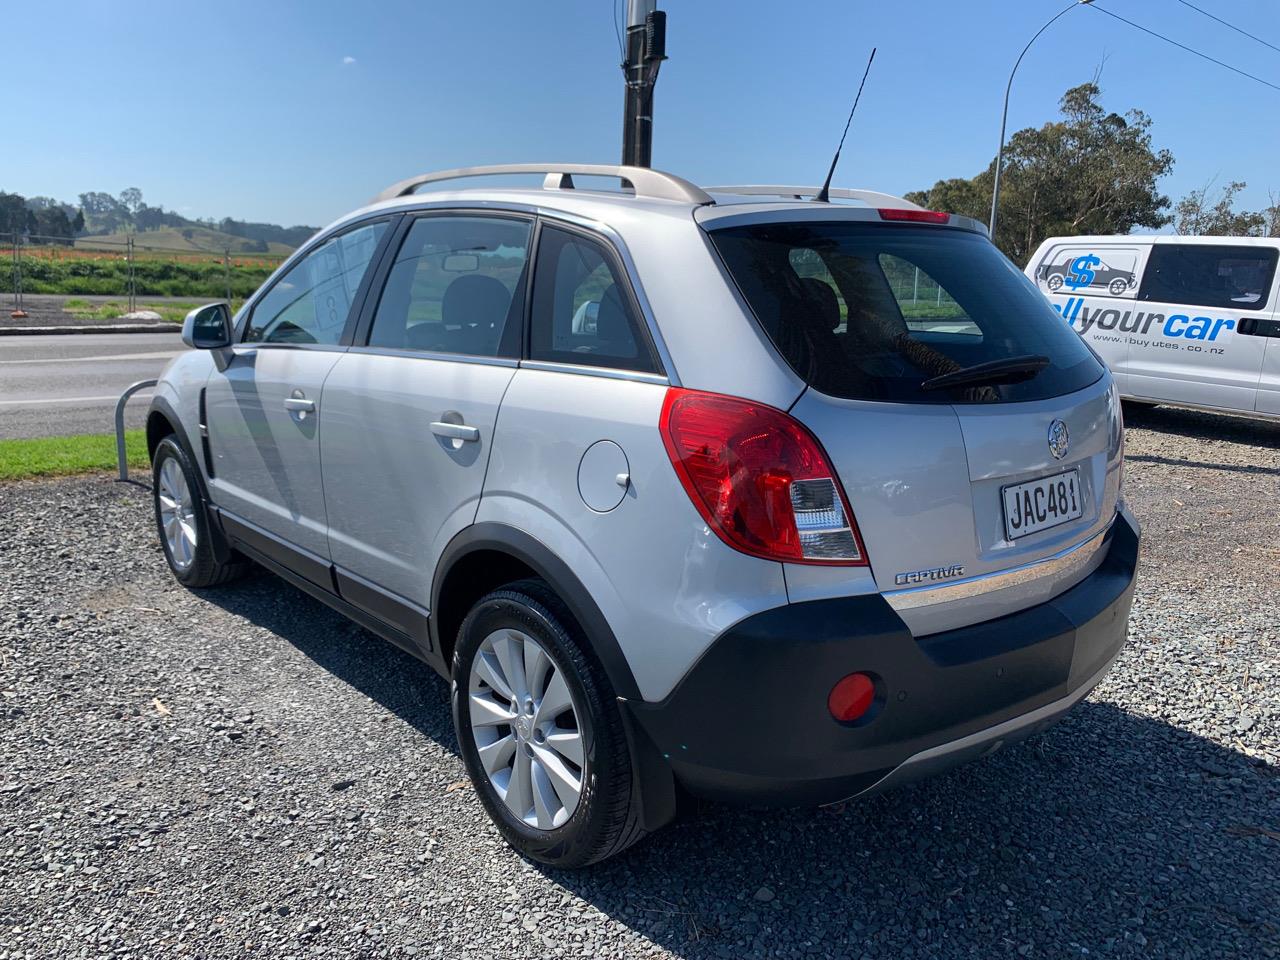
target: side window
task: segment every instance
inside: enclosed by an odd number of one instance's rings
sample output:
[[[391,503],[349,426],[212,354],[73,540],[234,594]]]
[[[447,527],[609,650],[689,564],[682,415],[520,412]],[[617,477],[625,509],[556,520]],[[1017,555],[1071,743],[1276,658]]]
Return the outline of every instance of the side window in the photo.
[[[390,270],[373,318],[368,344],[374,346],[493,357],[519,357],[525,282],[531,221],[495,217],[450,215],[420,217],[410,228]]]
[[[649,343],[632,308],[625,283],[603,245],[577,234],[551,227],[542,228],[533,289],[530,359],[616,368],[645,372],[658,372]]]
[[[1176,243],[1153,245],[1139,296],[1141,300],[1256,311],[1266,306],[1279,252],[1273,248],[1250,246],[1206,245]]]
[[[245,342],[333,345],[339,343],[356,293],[387,225],[382,221],[357,228],[330,239],[309,253],[276,282],[255,306],[244,337]]]
[[[1138,268],[1140,253],[1137,248],[1121,247],[1092,247],[1077,245],[1053,247],[1036,270],[1036,280],[1041,289],[1053,293],[1072,293],[1090,296],[1104,296],[1134,298],[1138,285]]]
[[[943,286],[920,267],[904,258],[883,253],[877,258],[907,327],[912,333],[935,334],[953,334],[982,338],[982,330]]]

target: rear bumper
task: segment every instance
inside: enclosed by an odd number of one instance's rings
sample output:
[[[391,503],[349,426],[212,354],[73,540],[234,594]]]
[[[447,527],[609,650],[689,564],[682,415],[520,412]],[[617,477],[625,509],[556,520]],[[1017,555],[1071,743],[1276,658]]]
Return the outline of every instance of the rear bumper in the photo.
[[[780,804],[833,802],[931,774],[1032,734],[1054,723],[1100,681],[1125,643],[1140,537],[1136,520],[1122,512],[1109,530],[1103,563],[1079,584],[1048,602],[1002,618],[930,636],[914,637],[883,597],[873,594],[792,604],[752,616],[723,633],[666,700],[658,703],[627,702],[632,717],[669,764],[676,779],[693,794],[714,799]],[[855,724],[840,724],[828,714],[827,695],[837,680],[855,670],[877,676],[877,702],[867,717]]]

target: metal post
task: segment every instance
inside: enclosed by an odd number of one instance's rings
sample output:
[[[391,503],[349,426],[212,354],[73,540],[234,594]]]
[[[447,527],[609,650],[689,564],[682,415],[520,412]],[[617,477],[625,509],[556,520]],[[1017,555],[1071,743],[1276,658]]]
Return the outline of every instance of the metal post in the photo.
[[[918,302],[919,286],[919,267],[914,268],[913,289],[913,297],[912,299],[913,303]]]
[[[118,400],[115,409],[115,428],[118,469],[118,480],[123,481],[128,481],[128,466],[126,452],[124,421],[125,406],[130,397],[137,391],[156,386],[158,382],[155,378],[137,382],[129,386],[122,394]]]
[[[622,164],[646,167],[651,167],[653,114],[653,94],[661,61],[666,60],[665,49],[666,14],[656,9],[656,0],[627,0],[626,59],[622,66],[625,79],[624,119]]]
[[[11,318],[18,319],[28,317],[25,308],[22,284],[22,271],[20,245],[22,238],[21,234],[15,230],[13,237],[13,268],[14,288],[13,309],[11,313]]]
[[[126,291],[128,303],[127,313],[132,313],[136,311],[135,294],[134,263],[133,258],[134,241],[132,236],[126,236],[127,287]]]
[[[1043,25],[1031,38],[1021,52],[1014,65],[1008,80],[1004,97],[999,145],[994,172],[992,201],[989,222],[989,233],[993,243],[996,238],[997,213],[1002,165],[1007,125],[1007,114],[1012,83],[1017,70],[1025,55],[1037,39],[1056,21],[1077,6],[1092,3],[1094,0],[1072,0],[1071,4],[1063,9]]]

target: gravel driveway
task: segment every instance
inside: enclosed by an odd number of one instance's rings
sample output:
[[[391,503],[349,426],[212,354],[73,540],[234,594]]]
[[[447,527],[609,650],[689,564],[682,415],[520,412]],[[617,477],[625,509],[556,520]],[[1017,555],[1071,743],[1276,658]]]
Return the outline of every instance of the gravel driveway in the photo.
[[[838,810],[758,811],[714,807],[647,840],[620,859],[579,874],[552,874],[530,867],[502,844],[465,779],[450,726],[446,685],[427,669],[264,572],[230,588],[194,596],[170,579],[154,541],[147,490],[98,478],[0,486],[0,958],[124,956],[762,957],[1279,956],[1280,945],[1280,427],[1161,409],[1131,416],[1127,489],[1147,534],[1130,644],[1107,682],[1048,734],[941,778]]]

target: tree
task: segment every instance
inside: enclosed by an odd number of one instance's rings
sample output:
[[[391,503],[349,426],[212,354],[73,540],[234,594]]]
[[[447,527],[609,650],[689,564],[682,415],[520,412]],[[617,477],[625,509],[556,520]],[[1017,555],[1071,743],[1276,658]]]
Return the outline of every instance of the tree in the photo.
[[[1061,120],[1015,132],[1006,146],[996,243],[1015,263],[1024,264],[1042,240],[1049,236],[1085,234],[1125,234],[1138,226],[1158,229],[1171,221],[1166,211],[1171,201],[1157,190],[1158,180],[1169,172],[1175,162],[1169,150],[1154,150],[1150,134],[1151,119],[1135,108],[1122,115],[1107,112],[1100,104],[1101,88],[1091,81],[1068,90],[1060,101]],[[922,205],[987,221],[994,173],[994,163],[972,179],[941,180],[930,189],[907,194],[907,198]]]
[[[72,242],[72,224],[65,211],[61,206],[47,206],[36,213],[37,227],[35,232],[40,238],[41,242],[53,242],[68,245]]]
[[[135,187],[131,187],[122,191],[119,196],[119,204],[132,216],[136,216],[143,206],[143,196],[141,190]]]
[[[80,236],[85,230],[85,217],[82,209],[78,209],[72,221],[72,230],[73,236]]]
[[[25,235],[29,235],[36,232],[37,222],[35,214],[28,208],[24,197],[15,193],[7,193],[0,191],[0,235],[10,235],[15,233]]]
[[[1235,211],[1235,196],[1248,186],[1244,181],[1232,181],[1225,185],[1213,203],[1208,196],[1212,183],[1193,191],[1179,201],[1175,209],[1175,228],[1179,234],[1209,236],[1262,236],[1275,235],[1276,219],[1280,214],[1273,196],[1271,207],[1258,211]]]

